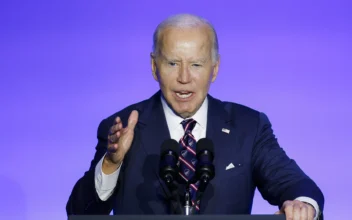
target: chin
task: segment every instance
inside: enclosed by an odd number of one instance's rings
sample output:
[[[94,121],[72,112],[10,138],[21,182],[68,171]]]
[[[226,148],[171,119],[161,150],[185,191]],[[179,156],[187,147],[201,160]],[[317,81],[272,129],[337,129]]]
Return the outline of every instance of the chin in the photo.
[[[194,115],[195,114],[195,110],[192,111],[192,109],[174,109],[175,112],[183,118],[188,118]]]
[[[188,118],[193,116],[197,110],[196,105],[195,103],[187,102],[180,102],[174,99],[175,98],[171,96],[169,99],[171,101],[169,105],[175,113],[183,118]]]
[[[187,112],[182,112],[184,113],[180,113],[179,116],[185,119],[186,118],[190,118],[195,114]]]

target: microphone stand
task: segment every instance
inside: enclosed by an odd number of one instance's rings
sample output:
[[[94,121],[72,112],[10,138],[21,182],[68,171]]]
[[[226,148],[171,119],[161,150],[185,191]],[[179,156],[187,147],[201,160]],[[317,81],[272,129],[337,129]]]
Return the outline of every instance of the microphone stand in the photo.
[[[190,184],[188,183],[187,182],[186,187],[184,198],[184,211],[185,215],[192,215],[193,213],[193,209],[190,193]]]
[[[184,196],[184,214],[187,215],[194,215],[195,213],[195,206],[192,205],[192,199],[190,193],[190,185],[189,181],[186,185]],[[209,178],[207,175],[203,175],[200,181],[200,183],[196,196],[197,200],[201,199],[202,196],[209,182]]]

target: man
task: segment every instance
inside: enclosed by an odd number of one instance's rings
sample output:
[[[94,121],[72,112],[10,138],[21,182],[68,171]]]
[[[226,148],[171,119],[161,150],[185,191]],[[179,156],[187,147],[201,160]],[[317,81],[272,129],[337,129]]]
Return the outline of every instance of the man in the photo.
[[[199,214],[250,214],[256,186],[270,204],[279,206],[279,210],[276,214],[285,214],[288,219],[317,219],[322,213],[324,202],[323,194],[316,185],[280,147],[274,135],[269,121],[265,114],[235,103],[223,102],[208,95],[210,85],[217,77],[220,60],[218,53],[218,42],[216,33],[211,24],[204,19],[193,15],[176,15],[167,19],[158,26],[154,34],[154,43],[151,55],[151,67],[153,76],[160,86],[160,91],[147,100],[130,106],[102,121],[98,129],[98,143],[96,147],[96,153],[89,170],[75,185],[66,207],[68,214],[109,214],[112,208],[115,214],[176,214],[181,212],[175,206],[170,190],[163,183],[158,174],[159,156],[160,147],[164,140],[171,138],[180,142],[180,149],[191,155],[195,144],[193,142],[205,137],[212,140],[214,144],[216,176],[208,185],[200,201],[193,200]],[[194,161],[190,162],[181,153],[179,163],[181,176],[188,182],[187,176],[193,169]],[[192,199],[197,189],[195,183],[192,187]]]

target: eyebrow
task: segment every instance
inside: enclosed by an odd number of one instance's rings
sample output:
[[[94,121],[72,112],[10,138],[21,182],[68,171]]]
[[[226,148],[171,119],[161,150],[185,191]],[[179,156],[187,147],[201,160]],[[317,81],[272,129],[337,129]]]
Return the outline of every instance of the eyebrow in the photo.
[[[199,58],[201,59],[196,59],[193,61],[191,62],[194,63],[206,63],[208,59],[209,58]]]
[[[182,60],[178,58],[169,57],[166,55],[162,53],[160,53],[160,55],[163,59],[164,60],[167,62],[182,62]],[[188,62],[193,63],[203,63],[203,64],[207,62],[210,58],[208,57],[203,57],[201,58],[192,59]]]
[[[164,59],[168,62],[181,62],[181,60],[179,59],[170,58],[166,58]]]
[[[159,55],[163,58],[162,59],[168,62],[179,62],[182,60],[175,58],[171,58],[162,53]]]
[[[210,59],[208,58],[200,58],[198,59],[192,59],[188,62],[193,63],[205,63]],[[183,61],[177,58],[169,58],[165,56],[162,57],[168,62],[180,62]]]

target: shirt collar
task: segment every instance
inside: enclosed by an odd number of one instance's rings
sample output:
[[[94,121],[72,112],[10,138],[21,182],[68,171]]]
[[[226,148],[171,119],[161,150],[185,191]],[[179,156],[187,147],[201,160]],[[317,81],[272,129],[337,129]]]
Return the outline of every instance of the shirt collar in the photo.
[[[166,119],[168,126],[170,129],[174,129],[181,124],[182,120],[186,120],[181,117],[175,114],[175,113],[169,106],[163,96],[162,94],[161,96],[161,100]],[[203,128],[204,129],[206,128],[207,120],[208,102],[208,98],[206,97],[201,106],[198,110],[191,118],[195,120],[196,120],[197,124]]]

